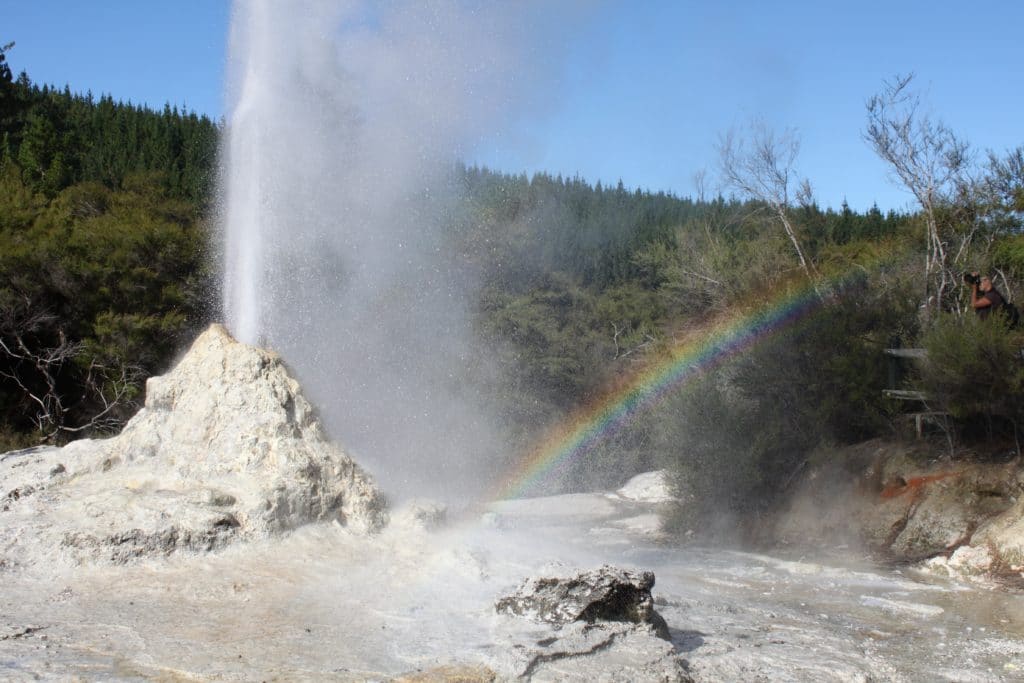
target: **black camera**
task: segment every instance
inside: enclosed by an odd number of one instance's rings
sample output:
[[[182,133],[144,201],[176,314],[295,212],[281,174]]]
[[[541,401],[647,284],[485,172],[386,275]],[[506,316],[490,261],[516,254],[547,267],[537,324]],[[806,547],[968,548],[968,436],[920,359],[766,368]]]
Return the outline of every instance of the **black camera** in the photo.
[[[970,273],[964,273],[963,279],[966,284],[972,285],[976,285],[980,284],[980,276],[976,274]]]

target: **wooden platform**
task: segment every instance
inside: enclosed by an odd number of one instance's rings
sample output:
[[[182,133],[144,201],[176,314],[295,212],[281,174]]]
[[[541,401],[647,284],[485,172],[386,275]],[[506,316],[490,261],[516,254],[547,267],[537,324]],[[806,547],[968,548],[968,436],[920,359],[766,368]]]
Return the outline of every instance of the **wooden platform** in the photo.
[[[884,389],[883,393],[886,397],[898,400],[917,401],[925,402],[930,399],[926,392],[913,390],[889,389]]]
[[[887,355],[899,358],[904,358],[919,359],[926,358],[928,354],[927,349],[919,348],[888,348],[883,351]]]
[[[932,398],[925,392],[921,391],[890,388],[882,391],[887,398],[904,401],[916,401],[925,404],[926,410],[909,413],[907,417],[914,420],[915,433],[918,438],[922,437],[925,425],[932,424],[945,431],[948,413],[927,409],[927,402]],[[890,359],[890,384],[897,384],[901,374],[898,367],[900,359],[906,359],[919,360],[927,358],[927,350],[922,348],[888,348],[883,351]]]

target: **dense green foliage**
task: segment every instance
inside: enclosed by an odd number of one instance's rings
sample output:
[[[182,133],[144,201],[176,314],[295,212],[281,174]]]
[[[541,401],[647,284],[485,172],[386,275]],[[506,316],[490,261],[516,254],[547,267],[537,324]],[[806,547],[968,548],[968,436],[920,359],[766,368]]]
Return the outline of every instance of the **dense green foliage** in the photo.
[[[628,391],[628,374],[665,356],[677,337],[695,329],[711,329],[715,319],[743,317],[753,326],[768,302],[808,286],[795,270],[789,244],[757,203],[724,200],[700,202],[659,194],[606,189],[540,175],[530,179],[469,168],[465,174],[470,192],[468,218],[457,230],[460,250],[473,256],[485,277],[477,321],[482,333],[514,380],[503,387],[516,421],[537,425],[557,423],[569,412],[606,395]],[[917,301],[902,254],[913,245],[914,218],[905,215],[822,210],[810,205],[800,211],[801,232],[828,284],[798,324],[780,326],[745,354],[679,387],[667,400],[634,412],[626,427],[608,435],[563,469],[562,487],[611,486],[644,469],[670,466],[691,481],[720,482],[748,500],[770,501],[770,493],[822,440],[853,441],[888,429],[883,350],[892,334],[913,335]],[[602,222],[590,218],[608,206],[619,219]],[[857,276],[863,263],[871,264],[870,275]],[[736,512],[756,508],[735,501]]]
[[[1015,433],[1024,422],[1024,361],[1021,356],[1022,341],[1021,335],[1009,329],[1001,312],[996,312],[991,320],[981,320],[974,316],[943,316],[923,334],[922,345],[929,352],[926,362],[922,363],[920,385],[934,408],[950,414],[958,423],[969,429],[968,436],[991,436],[1011,430]]]
[[[202,204],[208,201],[213,184],[218,128],[209,118],[166,106],[161,112],[114,101],[109,95],[95,100],[91,94],[82,95],[32,83],[24,72],[14,81],[4,56],[0,54],[0,159],[17,163],[24,181],[32,190],[51,197],[72,184],[85,181],[95,181],[116,190],[133,174],[157,172],[159,184],[168,196]]]
[[[93,427],[114,429],[130,414],[145,377],[165,368],[169,358],[202,319],[209,270],[204,263],[206,235],[190,203],[167,197],[159,180],[146,176],[128,177],[116,192],[96,183],[77,183],[48,198],[25,185],[17,166],[7,163],[0,170],[0,270],[5,276],[0,286],[0,335],[7,351],[0,363],[0,410],[9,429],[22,432],[34,427],[41,435],[61,436],[102,416]]]
[[[673,523],[679,528],[715,529],[714,520],[756,517],[772,508],[807,464],[834,451],[833,446],[901,432],[904,411],[947,410],[957,439],[998,436],[1000,424],[981,435],[975,427],[980,413],[957,409],[955,388],[949,388],[941,405],[923,406],[886,400],[887,364],[883,350],[895,342],[904,346],[929,345],[945,317],[973,319],[965,287],[950,292],[947,315],[934,318],[922,306],[927,292],[921,270],[923,216],[825,210],[812,205],[790,209],[790,218],[818,276],[811,283],[798,269],[789,243],[777,228],[771,212],[757,202],[716,199],[710,202],[598,188],[542,175],[529,179],[469,168],[470,210],[456,232],[462,252],[472,255],[485,278],[478,324],[515,381],[503,387],[519,424],[556,424],[574,409],[611,394],[629,402],[628,377],[636,368],[660,363],[678,338],[714,331],[717,319],[736,320],[756,328],[781,300],[817,288],[799,315],[767,326],[754,345],[683,382],[662,401],[650,403],[562,467],[562,488],[613,486],[638,471],[667,466],[692,495]],[[1000,273],[1003,290],[1011,293],[1020,281],[1020,210],[982,189],[993,180],[985,176],[968,202],[936,211],[967,223],[957,229],[974,235],[960,257],[976,269]],[[1010,352],[1014,337],[991,325],[983,330],[1007,337],[995,346],[1006,366],[959,365],[937,352],[935,356],[961,388],[986,386],[991,415],[1009,417],[1010,406],[1024,404],[1024,392],[1005,368],[1021,368]],[[604,222],[590,220],[595,206],[614,207],[618,220]],[[1021,176],[1003,177],[1004,197],[1016,198]],[[522,448],[538,432],[527,428]]]
[[[690,496],[674,520],[678,528],[716,528],[712,520],[755,517],[773,506],[807,462],[830,452],[828,447],[893,432],[907,406],[883,398],[887,368],[882,352],[892,341],[929,348],[929,363],[910,379],[951,417],[956,438],[995,438],[1018,432],[1024,395],[1018,333],[974,320],[964,288],[947,286],[937,306],[925,305],[936,276],[921,274],[927,234],[953,235],[959,240],[955,258],[943,264],[946,281],[956,268],[990,271],[1008,295],[1024,280],[1024,152],[997,155],[951,195],[914,215],[781,205],[760,199],[715,197],[708,202],[540,174],[530,177],[467,167],[455,170],[461,193],[447,232],[447,246],[476,276],[474,323],[478,341],[499,371],[491,401],[506,415],[510,458],[527,451],[546,429],[610,395],[638,406],[627,421],[566,463],[558,486],[568,490],[615,486],[639,471],[668,467]],[[24,75],[14,80],[0,50],[0,369],[0,447],[114,430],[135,410],[147,376],[164,369],[178,350],[211,315],[208,215],[219,129],[208,119],[166,108],[161,112],[34,85]],[[639,371],[667,360],[682,340],[706,338],[728,320],[762,328],[756,342],[689,375],[658,401],[641,403],[630,379]],[[777,304],[798,293],[807,299],[799,314],[772,322],[768,316]],[[794,242],[811,263],[805,268],[795,260]],[[781,210],[792,236],[778,229]]]
[[[913,320],[918,301],[898,285],[905,273],[880,271],[872,276],[854,277],[826,295],[823,301],[797,321],[774,326],[748,352],[683,389],[660,409],[659,449],[670,455],[665,464],[678,474],[693,499],[679,510],[675,522],[687,528],[707,524],[710,518],[725,513],[728,517],[758,515],[770,507],[825,445],[854,443],[889,431],[889,421],[895,407],[882,399],[887,377],[882,351],[888,345],[890,332]]]
[[[468,256],[483,275],[478,322],[484,336],[525,362],[520,369],[536,392],[553,399],[561,410],[585,399],[645,353],[666,343],[674,329],[710,314],[757,302],[794,277],[788,248],[756,204],[718,199],[706,203],[659,193],[593,187],[578,179],[565,180],[540,174],[530,179],[473,168],[462,170],[466,191],[466,208],[454,231],[455,249]],[[860,242],[874,235],[893,235],[907,228],[912,219],[900,214],[883,215],[876,208],[862,216],[844,207],[842,213],[810,207],[806,211],[815,241],[844,269],[848,260],[865,256]]]
[[[115,429],[134,411],[146,377],[165,368],[172,355],[204,319],[211,271],[206,260],[207,232],[201,220],[211,187],[217,128],[207,119],[166,109],[161,113],[127,105],[33,85],[24,74],[14,81],[0,52],[0,274],[0,447],[45,439],[58,440]]]

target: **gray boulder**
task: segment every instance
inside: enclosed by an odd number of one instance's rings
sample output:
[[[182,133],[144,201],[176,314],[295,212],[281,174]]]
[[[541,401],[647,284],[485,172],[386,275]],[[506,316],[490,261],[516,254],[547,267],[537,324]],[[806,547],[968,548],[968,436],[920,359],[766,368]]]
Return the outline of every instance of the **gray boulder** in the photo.
[[[650,625],[661,639],[670,640],[669,630],[665,621],[654,609],[651,591],[655,581],[653,571],[634,572],[606,565],[596,570],[580,572],[565,578],[538,577],[527,579],[514,594],[501,598],[496,604],[496,610],[500,613],[512,614],[559,626],[574,622],[624,622]]]
[[[654,574],[647,571],[636,572],[606,565],[596,570],[576,572],[567,577],[541,577],[528,579],[511,595],[499,599],[496,604],[497,613],[526,618],[538,626],[492,663],[501,678],[541,681],[589,681],[685,682],[691,680],[672,642],[664,619],[655,612],[650,591],[654,584]]]

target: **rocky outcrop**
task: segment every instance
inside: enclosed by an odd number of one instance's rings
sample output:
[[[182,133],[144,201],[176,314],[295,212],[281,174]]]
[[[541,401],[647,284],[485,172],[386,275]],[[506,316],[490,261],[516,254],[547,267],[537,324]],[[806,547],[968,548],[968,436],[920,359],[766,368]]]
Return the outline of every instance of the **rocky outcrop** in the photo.
[[[1024,497],[1018,496],[1012,507],[1004,513],[993,517],[980,527],[972,540],[975,544],[987,546],[995,550],[1000,562],[1013,571],[1019,571],[1024,570]]]
[[[659,637],[670,640],[668,628],[663,618],[654,610],[651,592],[655,579],[653,572],[634,572],[607,565],[595,570],[579,572],[569,577],[536,577],[528,579],[512,595],[501,598],[496,604],[498,613],[508,613],[559,626],[578,621],[592,624],[596,622],[621,622],[650,625]]]
[[[832,463],[811,469],[799,484],[788,505],[774,522],[774,538],[784,544],[826,546],[860,544],[903,561],[925,561],[923,568],[953,575],[970,576],[997,574],[1020,574],[1024,569],[1024,476],[1017,459],[999,464],[931,457],[921,444],[906,446],[877,440],[837,453]]]
[[[653,572],[634,572],[606,565],[596,570],[576,572],[566,577],[536,577],[528,579],[511,595],[499,599],[496,604],[497,613],[523,617],[550,628],[548,637],[537,634],[528,642],[514,646],[498,668],[505,676],[551,680],[689,681],[682,662],[670,641],[669,629],[663,618],[654,610],[650,591],[654,584]]]
[[[282,532],[308,522],[332,521],[361,533],[376,530],[386,522],[385,500],[366,473],[327,438],[313,409],[277,354],[234,341],[223,327],[215,324],[202,334],[171,373],[147,381],[145,405],[116,438],[75,442],[62,449],[46,449],[8,454],[0,464],[0,549],[8,564],[32,563],[48,556],[69,555],[75,560],[98,559],[119,562],[184,550],[209,551],[235,541]]]

